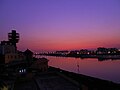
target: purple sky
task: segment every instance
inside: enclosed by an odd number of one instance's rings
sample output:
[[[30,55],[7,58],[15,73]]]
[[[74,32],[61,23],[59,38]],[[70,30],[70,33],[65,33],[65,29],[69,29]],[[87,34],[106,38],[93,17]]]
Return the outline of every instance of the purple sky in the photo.
[[[96,48],[101,46],[106,47],[113,47],[120,48],[120,0],[0,0],[0,41],[3,40],[7,40],[7,33],[14,29],[19,33],[20,33],[20,40],[18,44],[18,48],[21,50],[25,50],[26,48],[30,48],[30,49],[35,51],[44,50],[62,50],[71,49],[92,48]]]

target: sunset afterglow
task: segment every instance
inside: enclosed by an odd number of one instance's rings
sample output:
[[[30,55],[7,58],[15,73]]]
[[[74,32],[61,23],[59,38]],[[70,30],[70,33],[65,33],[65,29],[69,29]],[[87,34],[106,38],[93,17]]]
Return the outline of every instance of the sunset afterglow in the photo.
[[[99,47],[113,47],[120,48],[120,41],[119,43],[120,37],[120,1],[118,0],[0,0],[0,40],[3,40],[7,39],[6,34],[12,30],[13,29],[15,29],[19,34],[20,32],[20,40],[18,44],[18,49],[23,50],[27,48],[29,48],[34,51],[38,51],[43,50],[41,51],[58,50],[71,50],[80,49],[84,48],[91,49]]]

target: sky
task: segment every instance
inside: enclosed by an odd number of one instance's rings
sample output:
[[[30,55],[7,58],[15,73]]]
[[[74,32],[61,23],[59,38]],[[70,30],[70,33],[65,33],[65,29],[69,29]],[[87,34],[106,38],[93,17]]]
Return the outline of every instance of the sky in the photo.
[[[14,29],[15,30],[19,33],[20,33],[20,40],[17,46],[19,50],[24,50],[28,48],[34,51],[39,51],[66,50],[87,49],[91,49],[99,47],[113,47],[120,48],[120,0],[0,0],[0,41],[5,40],[7,40],[7,33]]]

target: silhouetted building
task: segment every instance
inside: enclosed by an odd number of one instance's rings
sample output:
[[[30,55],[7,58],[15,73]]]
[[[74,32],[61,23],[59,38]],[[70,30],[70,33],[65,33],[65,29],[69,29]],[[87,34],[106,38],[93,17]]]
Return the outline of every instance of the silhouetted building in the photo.
[[[28,49],[24,52],[24,54],[26,57],[26,59],[30,59],[33,58],[33,52]]]
[[[17,50],[16,43],[18,43],[19,39],[19,34],[15,32],[17,31],[13,30],[12,29],[12,33],[8,33],[8,37],[9,41],[1,41],[0,46],[0,62],[7,63],[11,62],[15,60],[24,60],[25,58],[24,54],[23,53],[19,53]]]
[[[97,54],[118,54],[119,50],[116,48],[108,48],[101,47],[97,48],[97,52],[96,50]]]
[[[10,53],[15,53],[15,48],[13,44],[12,46],[12,43],[8,41],[1,41],[0,48],[0,54],[4,55]]]
[[[8,33],[8,39],[12,44],[12,45],[16,46],[15,47],[17,51],[16,43],[18,43],[19,39],[19,33],[16,33],[15,29],[14,31],[13,29],[11,33]]]
[[[103,47],[101,47],[97,48],[97,52],[96,50],[97,54],[108,54],[108,49]]]
[[[65,55],[69,54],[69,51],[65,50],[66,51],[56,51],[55,54]]]
[[[118,53],[119,50],[116,48],[108,48],[108,54],[114,54]]]
[[[89,54],[91,52],[86,49],[81,49],[80,52],[80,54]]]
[[[48,62],[49,60],[45,58],[40,58],[36,60],[36,62],[35,60],[31,66],[32,69],[36,69],[40,71],[47,71],[48,67]]]

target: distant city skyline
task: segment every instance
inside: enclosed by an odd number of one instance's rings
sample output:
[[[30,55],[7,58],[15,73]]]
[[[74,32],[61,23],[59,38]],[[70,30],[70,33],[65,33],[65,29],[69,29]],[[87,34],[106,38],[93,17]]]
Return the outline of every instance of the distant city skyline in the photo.
[[[26,50],[26,48],[28,48],[34,51],[45,51],[62,50],[66,50],[87,49],[91,49],[99,47],[111,47],[120,48],[120,0],[0,0],[0,41],[5,40],[7,40],[7,35],[10,31],[15,29],[20,35],[20,40],[18,44],[17,45],[19,50]]]

